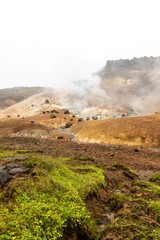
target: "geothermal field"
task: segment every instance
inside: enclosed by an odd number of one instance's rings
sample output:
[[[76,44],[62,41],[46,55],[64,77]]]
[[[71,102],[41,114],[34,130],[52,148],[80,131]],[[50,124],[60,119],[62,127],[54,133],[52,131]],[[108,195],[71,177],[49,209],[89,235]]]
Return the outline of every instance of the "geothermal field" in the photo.
[[[90,76],[89,78],[73,82],[60,89],[35,87],[29,88],[21,87],[17,88],[0,90],[0,239],[55,239],[74,240],[93,239],[97,240],[144,239],[160,239],[160,104],[159,85],[160,73],[160,58],[144,57],[127,60],[107,61],[104,67]]]

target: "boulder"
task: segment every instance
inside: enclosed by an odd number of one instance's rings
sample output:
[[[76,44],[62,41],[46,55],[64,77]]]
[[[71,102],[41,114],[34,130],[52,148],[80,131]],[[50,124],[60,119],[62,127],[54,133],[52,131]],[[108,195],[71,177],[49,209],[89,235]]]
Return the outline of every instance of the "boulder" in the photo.
[[[94,120],[98,120],[98,117],[97,116],[93,116],[92,119]]]
[[[71,123],[66,123],[65,128],[68,128],[74,124]]]
[[[49,100],[47,98],[45,101],[46,104],[49,104]]]
[[[51,110],[51,114],[52,113],[60,114],[59,113],[58,111],[54,109],[55,110]]]
[[[64,137],[60,135],[60,136],[57,137],[57,139],[64,139]]]
[[[70,114],[69,110],[65,110],[64,113],[65,114]]]
[[[6,183],[10,178],[9,174],[4,170],[0,170],[0,184],[2,185]]]
[[[51,114],[50,118],[56,118],[56,116],[52,114]]]
[[[78,121],[81,122],[85,120],[83,118],[79,118]]]

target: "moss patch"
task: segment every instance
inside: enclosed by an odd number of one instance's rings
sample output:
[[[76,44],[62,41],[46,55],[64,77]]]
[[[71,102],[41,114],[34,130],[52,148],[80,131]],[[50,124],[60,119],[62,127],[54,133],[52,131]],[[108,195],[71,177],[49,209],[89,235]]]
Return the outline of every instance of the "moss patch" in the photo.
[[[33,169],[36,174],[36,178],[33,178],[31,174],[24,182],[17,178],[11,181],[8,185],[8,189],[12,187],[12,196],[8,194],[8,199],[4,199],[3,195],[5,190],[5,188],[1,194],[0,207],[0,239],[34,239],[36,240],[41,239],[45,240],[50,239],[57,239],[61,238],[66,230],[76,228],[82,230],[85,235],[91,240],[93,236],[96,237],[95,228],[95,224],[91,219],[90,214],[85,205],[85,200],[90,193],[96,192],[99,185],[105,186],[105,178],[103,169],[96,166],[80,166],[81,169],[87,169],[91,170],[85,174],[80,174],[71,169],[69,158],[61,158],[55,159],[45,156],[32,156],[32,159],[26,160],[23,164]]]
[[[160,183],[160,173],[157,173],[153,175],[149,180],[149,181],[158,183],[159,185]]]

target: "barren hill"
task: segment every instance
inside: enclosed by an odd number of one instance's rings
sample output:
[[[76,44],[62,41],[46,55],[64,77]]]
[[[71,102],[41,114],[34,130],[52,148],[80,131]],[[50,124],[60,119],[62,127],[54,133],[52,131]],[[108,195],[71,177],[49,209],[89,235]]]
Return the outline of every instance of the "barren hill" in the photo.
[[[56,107],[61,108],[63,108],[62,107],[56,97],[52,91],[50,93],[49,91],[45,93],[41,93],[33,95],[24,100],[9,107],[5,109],[0,111],[0,118],[5,118],[7,117],[14,118],[18,116],[19,117],[24,117],[33,116],[42,113],[42,111],[45,111],[50,110]],[[47,103],[46,104],[46,99],[49,102]]]
[[[21,101],[27,98],[32,95],[42,92],[46,89],[45,88],[39,87],[16,87],[14,88],[0,89],[0,109],[2,109],[6,107],[8,107]]]
[[[136,146],[151,147],[160,147],[160,114],[155,114],[155,115],[136,117],[124,118],[110,119],[100,120],[98,121],[92,120],[81,123],[72,127],[72,131],[75,135],[75,139],[82,142],[99,143],[109,144],[126,145],[133,146],[138,145]]]

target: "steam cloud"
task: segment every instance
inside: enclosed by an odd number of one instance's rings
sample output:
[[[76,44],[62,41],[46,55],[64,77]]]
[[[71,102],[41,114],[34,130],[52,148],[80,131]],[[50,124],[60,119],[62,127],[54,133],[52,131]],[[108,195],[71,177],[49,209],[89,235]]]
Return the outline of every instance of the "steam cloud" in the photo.
[[[135,112],[142,114],[149,114],[160,110],[159,104],[160,102],[160,97],[159,93],[160,87],[160,57],[155,58],[151,57],[145,57],[141,58],[135,58],[131,60],[127,60],[107,61],[106,66],[102,70],[97,73],[102,78],[101,87],[105,90],[109,97],[113,102],[114,104],[133,108]]]
[[[141,58],[136,58],[129,60],[125,60],[107,61],[106,65],[102,69],[83,80],[75,81],[65,86],[65,89],[58,91],[58,94],[61,104],[66,107],[74,110],[81,114],[88,115],[92,115],[96,114],[101,113],[109,117],[113,116],[118,116],[124,113],[127,115],[132,115],[137,114],[141,115],[146,114],[151,114],[157,111],[160,111],[159,102],[160,104],[160,57],[155,58],[151,57],[145,57]]]

